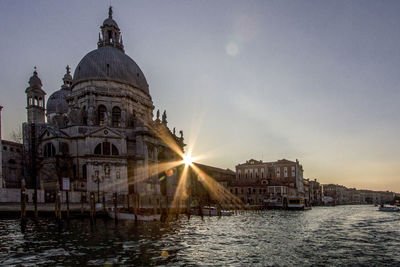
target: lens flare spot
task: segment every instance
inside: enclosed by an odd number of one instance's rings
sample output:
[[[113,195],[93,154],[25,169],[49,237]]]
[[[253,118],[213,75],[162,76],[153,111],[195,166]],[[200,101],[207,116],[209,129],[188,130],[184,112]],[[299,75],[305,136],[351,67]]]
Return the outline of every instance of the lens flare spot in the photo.
[[[165,251],[162,251],[161,255],[164,259],[167,258],[168,258],[169,254],[168,252],[164,250]]]
[[[225,51],[226,49],[226,53],[230,56],[237,56],[239,53],[239,47],[237,43],[233,42],[229,42],[226,46]]]
[[[173,175],[173,171],[174,170],[170,169],[165,172],[166,173],[166,177],[167,175],[168,177]]]

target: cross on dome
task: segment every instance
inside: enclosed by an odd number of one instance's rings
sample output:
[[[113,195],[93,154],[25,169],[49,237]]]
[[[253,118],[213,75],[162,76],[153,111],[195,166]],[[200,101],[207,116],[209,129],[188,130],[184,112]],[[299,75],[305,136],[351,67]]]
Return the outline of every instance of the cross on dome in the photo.
[[[112,18],[112,16],[113,10],[112,12],[112,7],[110,4],[109,11],[109,18],[113,19]]]

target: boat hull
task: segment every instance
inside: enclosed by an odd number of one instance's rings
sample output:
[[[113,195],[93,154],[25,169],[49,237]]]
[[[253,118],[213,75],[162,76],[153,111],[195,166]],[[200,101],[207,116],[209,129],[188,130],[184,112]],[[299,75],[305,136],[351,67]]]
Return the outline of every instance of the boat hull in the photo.
[[[400,212],[400,208],[396,207],[379,207],[379,211],[388,212]]]
[[[287,209],[292,210],[304,210],[305,206],[302,204],[288,204],[287,207]]]
[[[225,210],[219,210],[211,208],[212,209],[206,208],[202,208],[202,212],[203,216],[230,216],[234,213],[233,212]],[[196,215],[200,215],[198,209],[192,209],[192,214]]]
[[[135,214],[131,213],[119,212],[117,212],[117,219],[120,220],[128,220],[147,221],[160,221],[161,216],[160,214],[146,215],[139,215],[141,214],[136,215],[136,217],[135,219]],[[115,219],[115,215],[114,211],[109,211],[108,213],[111,218],[114,219]]]

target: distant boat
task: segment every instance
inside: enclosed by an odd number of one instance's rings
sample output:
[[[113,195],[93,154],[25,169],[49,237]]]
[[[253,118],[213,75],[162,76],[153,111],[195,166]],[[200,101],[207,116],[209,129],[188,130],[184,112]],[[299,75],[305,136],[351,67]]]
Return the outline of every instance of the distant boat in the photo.
[[[136,220],[139,221],[160,221],[161,215],[162,214],[137,214],[136,216]],[[135,220],[135,214],[127,211],[122,210],[118,210],[117,213],[117,219],[120,220]],[[115,213],[113,208],[109,209],[108,210],[108,215],[113,219],[115,219]]]
[[[400,212],[400,208],[392,206],[383,206],[383,205],[379,207],[379,211],[390,212]]]
[[[287,209],[291,209],[304,210],[305,206],[304,202],[304,198],[300,197],[290,197],[288,200],[287,205]]]
[[[234,213],[233,212],[225,210],[219,210],[215,207],[211,206],[205,206],[203,207],[202,208],[202,212],[203,216],[230,216]],[[198,208],[193,208],[192,210],[192,214],[196,215],[200,215],[199,210]]]
[[[400,208],[396,207],[390,207],[386,206],[388,207],[381,207],[383,206],[379,207],[379,211],[390,212],[399,212],[400,210]]]

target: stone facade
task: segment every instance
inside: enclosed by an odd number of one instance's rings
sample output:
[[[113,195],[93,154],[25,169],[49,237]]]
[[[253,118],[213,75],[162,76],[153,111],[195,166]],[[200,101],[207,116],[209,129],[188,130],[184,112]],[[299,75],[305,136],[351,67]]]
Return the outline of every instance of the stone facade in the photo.
[[[395,198],[395,192],[385,191],[359,190],[355,188],[348,188],[342,185],[332,184],[324,184],[323,187],[323,192],[324,196],[332,199],[332,204],[338,205],[349,204],[378,204],[393,203]]]
[[[23,175],[23,167],[22,148],[23,150],[22,144],[14,142],[3,140],[2,143],[2,169],[3,183],[2,188],[20,188],[21,184],[21,180],[20,179]]]
[[[316,179],[309,181],[309,185],[310,195],[309,193],[310,203],[313,207],[314,206],[322,205],[322,196],[323,198],[322,188],[321,184]]]
[[[273,162],[265,162],[252,159],[236,166],[236,178],[230,185],[230,191],[245,203],[261,205],[268,202],[277,202],[281,203],[288,199],[288,197],[305,197],[303,178],[303,169],[298,160],[294,161],[291,161],[284,159]]]
[[[72,191],[107,193],[116,192],[121,195],[138,194],[142,202],[150,202],[156,198],[158,203],[162,196],[160,188],[159,173],[165,171],[158,168],[159,163],[179,160],[179,154],[183,152],[184,144],[183,134],[178,137],[167,127],[167,116],[165,111],[161,120],[158,110],[156,119],[153,119],[154,107],[144,75],[135,62],[125,54],[121,33],[117,24],[112,17],[112,10],[110,6],[109,16],[103,23],[99,37],[98,48],[88,53],[77,66],[72,78],[68,65],[61,88],[50,96],[47,102],[47,110],[44,109],[45,93],[36,69],[29,81],[29,86],[26,90],[27,98],[28,121],[23,124],[23,148],[26,155],[25,178],[29,187],[33,187],[36,181],[38,187],[46,192],[46,198],[51,199],[63,178],[70,178]],[[177,179],[177,171],[173,170],[173,174],[168,181],[166,194],[173,194]],[[171,145],[176,148],[171,150]]]

